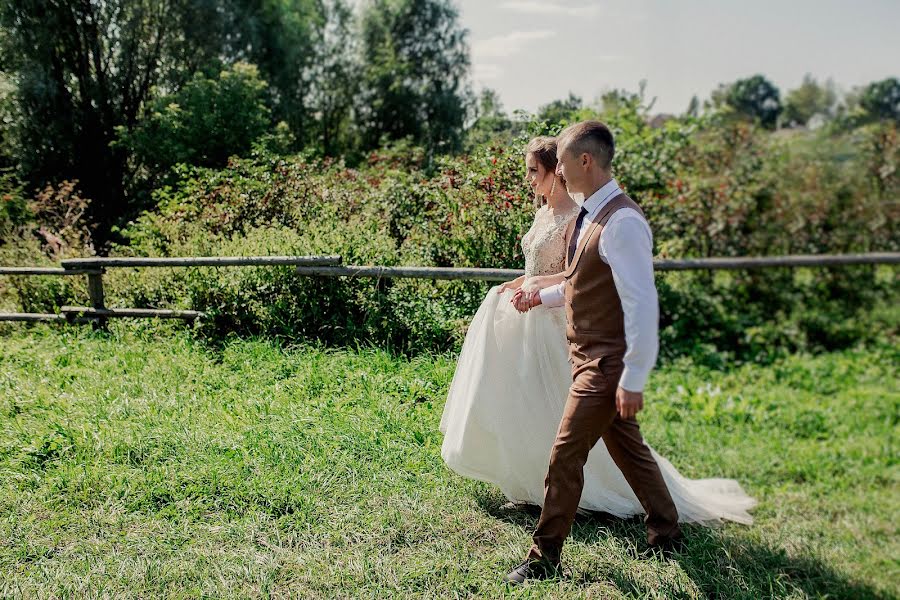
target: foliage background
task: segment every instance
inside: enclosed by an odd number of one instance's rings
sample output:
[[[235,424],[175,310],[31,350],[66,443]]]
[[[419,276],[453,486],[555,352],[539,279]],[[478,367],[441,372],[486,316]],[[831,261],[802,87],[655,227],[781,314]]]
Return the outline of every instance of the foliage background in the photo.
[[[523,182],[522,151],[528,139],[585,118],[602,118],[617,135],[616,177],[647,213],[661,258],[897,251],[900,80],[892,77],[846,92],[808,76],[799,87],[784,94],[760,73],[721,86],[703,104],[695,97],[682,116],[652,114],[653,101],[639,91],[612,90],[590,104],[573,94],[540,108],[536,115],[506,112],[491,89],[476,97],[469,88],[467,39],[451,0],[370,0],[354,7],[339,0],[230,0],[226,3],[122,0],[79,4],[10,0],[0,10],[0,261],[7,265],[54,265],[61,258],[86,255],[153,256],[284,254],[340,254],[346,264],[523,267],[520,241],[533,217],[532,201]],[[110,306],[191,308],[207,312],[196,333],[213,338],[259,334],[344,345],[373,344],[405,352],[457,349],[469,320],[488,288],[482,283],[304,278],[287,268],[207,269],[110,271],[105,278]],[[896,268],[845,268],[659,274],[664,358],[687,354],[713,362],[762,360],[795,350],[818,351],[895,338],[898,318]],[[43,312],[85,302],[84,282],[77,278],[2,279],[0,301],[10,309]]]
[[[510,143],[484,143],[467,155],[440,158],[428,169],[424,150],[404,142],[369,153],[365,163],[352,168],[342,161],[305,155],[282,156],[259,145],[249,158],[231,160],[224,169],[182,165],[173,171],[172,183],[154,190],[155,210],[147,211],[121,232],[125,241],[112,247],[111,255],[138,256],[340,254],[346,264],[523,267],[520,239],[531,223],[534,208],[522,177],[522,144],[534,133],[559,127],[535,120],[523,125],[523,133]],[[658,128],[649,126],[636,105],[605,115],[620,139],[617,162],[618,181],[643,205],[654,231],[657,255],[664,258],[897,250],[897,130],[893,124],[877,124],[839,136],[805,133],[775,138],[759,126],[714,116],[675,119]],[[290,339],[311,338],[334,344],[373,344],[407,352],[455,349],[488,286],[480,283],[300,277],[288,267],[112,270],[106,275],[109,305],[194,308],[210,315],[197,326],[202,335],[265,334]],[[786,352],[827,350],[895,336],[897,324],[896,269],[886,267],[659,273],[664,356],[688,354],[711,361],[768,360]],[[82,282],[30,279],[16,282],[19,302],[28,311],[53,311],[61,304],[83,301]],[[4,248],[6,263],[14,247],[23,261],[22,245]],[[79,252],[77,240],[55,253]],[[40,251],[38,240],[30,238],[29,256]]]

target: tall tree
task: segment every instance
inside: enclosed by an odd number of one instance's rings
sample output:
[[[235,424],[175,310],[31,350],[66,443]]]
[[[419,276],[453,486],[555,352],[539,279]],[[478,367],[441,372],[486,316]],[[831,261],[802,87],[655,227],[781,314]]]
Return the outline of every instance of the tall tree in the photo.
[[[782,108],[779,89],[762,75],[756,75],[749,78],[739,80],[727,85],[721,85],[712,95],[713,106],[726,106],[738,114],[751,119],[758,120],[762,126],[773,130],[777,124]]]
[[[223,167],[230,156],[244,154],[270,127],[270,113],[264,102],[266,83],[260,79],[257,66],[245,63],[236,63],[213,78],[198,73],[177,92],[155,98],[148,104],[148,109],[135,128],[129,131],[121,127],[119,143],[128,147],[135,163],[146,168],[148,176],[164,173],[178,163],[212,167]]]
[[[477,103],[473,106],[470,125],[466,133],[466,149],[471,150],[483,143],[496,140],[509,141],[518,133],[518,128],[505,112],[498,94],[494,89],[484,88],[479,95]]]
[[[689,103],[685,114],[690,117],[695,117],[699,116],[700,110],[700,103],[699,98],[695,95],[693,95]]]
[[[14,142],[13,131],[13,125],[16,119],[16,108],[14,100],[15,91],[15,86],[8,76],[4,73],[0,72],[0,169],[9,169],[14,167],[14,155],[12,151],[12,146]]]
[[[24,178],[32,187],[64,179],[79,179],[83,194],[92,199],[91,218],[98,225],[97,236],[101,244],[108,238],[112,225],[127,215],[126,187],[129,171],[126,150],[112,147],[118,126],[133,127],[155,84],[174,89],[196,68],[215,59],[219,48],[207,43],[207,26],[217,21],[219,13],[214,0],[6,0],[0,9],[2,69],[14,77],[19,118],[15,128],[16,156]]]
[[[358,60],[358,45],[354,28],[354,15],[350,7],[342,0],[332,0],[322,6],[324,18],[317,34],[316,52],[303,74],[303,79],[309,82],[306,106],[311,124],[307,142],[327,156],[336,156],[351,148],[353,105],[360,88],[360,70]]]
[[[97,239],[106,242],[113,226],[141,208],[129,193],[133,165],[126,144],[112,144],[121,130],[132,131],[152,97],[175,93],[199,72],[208,78],[216,76],[224,66],[246,60],[259,65],[262,78],[270,83],[268,98],[275,118],[287,120],[298,137],[315,137],[314,121],[305,107],[310,87],[303,75],[314,55],[324,26],[324,6],[339,0],[5,0],[0,7],[0,70],[11,75],[19,118],[14,128],[15,152],[22,176],[32,188],[64,179],[78,179],[82,194],[92,199],[90,219],[97,224]]]
[[[341,7],[344,3],[334,0],[227,0],[221,2],[220,37],[223,57],[228,61],[245,61],[258,65],[262,77],[270,84],[274,119],[286,121],[299,141],[308,142],[317,138],[316,124],[308,108],[309,97],[312,91],[311,68],[323,46],[328,12],[335,6]]]
[[[806,125],[813,116],[818,114],[828,117],[832,116],[837,98],[837,94],[834,84],[830,81],[823,85],[818,83],[810,74],[806,74],[800,86],[787,94],[784,105],[784,119],[788,124]]]
[[[431,152],[447,152],[460,148],[469,95],[466,85],[469,63],[468,47],[466,43],[467,31],[458,24],[458,13],[450,0],[370,0],[363,6],[361,22],[362,77],[356,112],[363,150],[377,147],[383,139],[396,140],[407,137],[424,146]]]
[[[860,106],[864,109],[868,118],[872,120],[892,120],[900,122],[900,78],[888,78],[880,81],[871,83],[863,89],[859,99]]]

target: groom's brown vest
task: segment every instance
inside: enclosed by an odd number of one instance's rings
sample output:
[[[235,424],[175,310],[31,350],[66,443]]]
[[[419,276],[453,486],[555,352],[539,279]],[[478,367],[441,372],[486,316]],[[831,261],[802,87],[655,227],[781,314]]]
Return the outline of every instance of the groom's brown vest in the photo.
[[[581,362],[613,355],[624,355],[626,348],[623,308],[614,283],[611,267],[601,259],[598,251],[599,239],[604,227],[614,212],[624,208],[633,208],[643,217],[643,213],[636,203],[623,193],[610,200],[601,210],[594,221],[581,226],[588,228],[564,274],[566,280],[565,291],[567,323],[567,335],[573,360]],[[574,235],[574,221],[568,230],[567,241]]]

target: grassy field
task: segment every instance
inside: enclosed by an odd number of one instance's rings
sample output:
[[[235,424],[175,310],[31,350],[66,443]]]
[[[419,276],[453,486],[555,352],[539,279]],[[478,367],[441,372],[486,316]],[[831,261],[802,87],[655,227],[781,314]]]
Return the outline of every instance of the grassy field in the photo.
[[[796,356],[769,367],[747,366],[721,373],[686,364],[669,365],[652,374],[643,421],[646,438],[688,476],[734,476],[760,501],[754,526],[687,527],[687,551],[671,558],[644,557],[643,525],[637,520],[579,519],[566,550],[564,578],[508,590],[500,579],[528,548],[534,517],[500,507],[506,500],[491,486],[462,479],[443,467],[438,421],[453,370],[453,356],[398,358],[377,350],[331,351],[306,347],[284,349],[265,341],[240,341],[212,349],[175,330],[163,332],[116,326],[109,335],[76,329],[10,327],[0,331],[0,597],[452,598],[456,597],[565,598],[892,598],[900,595],[900,492],[896,445],[900,399],[897,382],[898,353],[893,349],[854,351],[816,357]]]

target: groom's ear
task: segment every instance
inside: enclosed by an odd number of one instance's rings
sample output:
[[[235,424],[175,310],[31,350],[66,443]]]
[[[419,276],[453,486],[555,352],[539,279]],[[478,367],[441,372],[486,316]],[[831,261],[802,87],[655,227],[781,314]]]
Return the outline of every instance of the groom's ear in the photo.
[[[584,151],[581,155],[581,163],[583,167],[589,167],[591,162],[593,158],[589,153],[585,152]]]

